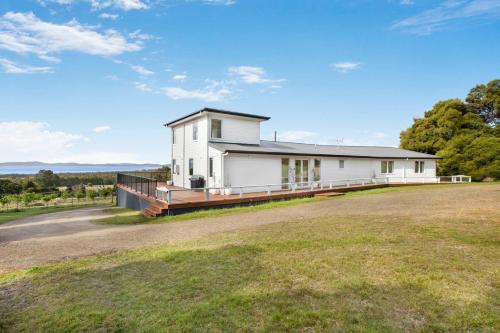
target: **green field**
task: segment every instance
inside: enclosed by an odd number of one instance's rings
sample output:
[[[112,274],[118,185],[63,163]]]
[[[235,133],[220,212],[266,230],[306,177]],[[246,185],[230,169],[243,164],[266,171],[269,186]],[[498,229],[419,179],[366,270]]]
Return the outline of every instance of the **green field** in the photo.
[[[455,191],[427,190],[395,191],[330,199],[302,204],[302,208],[337,205],[339,210],[318,218],[303,218],[232,232],[221,233],[195,240],[52,264],[27,270],[7,273],[0,277],[0,331],[13,332],[54,331],[169,332],[330,332],[473,331],[500,331],[500,217],[498,213],[499,186],[477,186],[464,193],[458,186]],[[279,214],[278,208],[260,211],[266,214]],[[374,212],[363,207],[378,207],[386,202],[382,209]],[[403,206],[409,202],[415,202],[407,211]]]
[[[109,199],[102,200],[97,200],[93,202],[89,200],[84,202],[83,201],[77,204],[72,205],[70,204],[66,204],[57,206],[41,207],[35,207],[23,208],[19,210],[14,209],[4,210],[0,211],[0,224],[11,221],[26,217],[68,210],[78,209],[83,207],[100,206],[110,206],[111,204]]]

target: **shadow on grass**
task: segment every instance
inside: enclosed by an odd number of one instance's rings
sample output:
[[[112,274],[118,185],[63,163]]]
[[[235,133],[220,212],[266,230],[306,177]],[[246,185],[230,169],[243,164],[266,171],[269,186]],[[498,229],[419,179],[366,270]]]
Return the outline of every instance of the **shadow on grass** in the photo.
[[[204,331],[302,331],[443,331],[491,329],[498,324],[498,315],[493,312],[500,302],[492,295],[483,300],[462,304],[438,298],[421,286],[404,282],[397,286],[368,284],[361,279],[347,282],[331,281],[331,286],[317,285],[313,282],[289,277],[279,266],[269,265],[261,247],[244,245],[231,245],[218,248],[175,251],[161,250],[146,260],[144,255],[132,254],[122,262],[118,259],[107,260],[103,263],[68,266],[46,271],[42,270],[31,278],[26,278],[0,287],[0,330],[7,332],[56,331],[164,331],[181,332]]]

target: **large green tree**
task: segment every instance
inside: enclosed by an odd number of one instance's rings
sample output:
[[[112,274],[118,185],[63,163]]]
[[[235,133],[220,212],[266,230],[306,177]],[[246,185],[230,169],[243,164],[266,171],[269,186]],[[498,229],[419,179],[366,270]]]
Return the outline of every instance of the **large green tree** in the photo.
[[[471,112],[475,113],[482,117],[490,126],[495,127],[500,123],[500,80],[492,80],[486,85],[482,84],[478,85],[471,90],[466,98],[467,105]]]
[[[413,125],[400,134],[400,146],[406,149],[433,154],[443,157],[438,166],[439,173],[444,175],[459,174],[471,175],[475,180],[480,180],[486,177],[500,178],[500,127],[498,127],[498,113],[500,97],[500,89],[495,88],[500,84],[500,80],[495,80],[486,85],[479,85],[472,89],[464,103],[458,99],[453,99],[437,102],[433,108],[425,113],[423,118],[414,119]]]

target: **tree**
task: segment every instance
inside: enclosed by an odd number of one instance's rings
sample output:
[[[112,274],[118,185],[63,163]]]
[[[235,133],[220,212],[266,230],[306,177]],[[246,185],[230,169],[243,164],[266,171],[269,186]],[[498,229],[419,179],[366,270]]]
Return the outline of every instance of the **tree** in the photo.
[[[67,199],[70,198],[71,195],[70,194],[68,191],[64,191],[61,193],[61,197],[64,203],[66,203]]]
[[[94,204],[95,202],[95,198],[99,195],[97,194],[99,193],[94,190],[88,190],[87,192],[87,196],[91,199]]]
[[[26,192],[22,194],[22,200],[25,206],[26,207],[27,207],[36,200],[36,197],[34,193],[28,192]]]
[[[16,204],[16,210],[19,210],[19,206],[20,204],[23,200],[22,195],[19,194],[15,194],[11,196],[12,200],[10,201],[14,201]]]
[[[5,210],[5,206],[7,206],[10,202],[11,200],[9,196],[7,195],[3,195],[5,196],[0,196],[0,203],[2,206],[2,210]]]
[[[415,119],[413,125],[406,130],[401,132],[400,139],[400,147],[407,149],[437,155],[444,158],[438,162],[438,173],[444,175],[463,174],[470,175],[475,180],[481,180],[487,177],[500,178],[500,128],[487,122],[491,114],[491,109],[486,113],[486,106],[481,109],[478,105],[490,105],[494,90],[489,83],[485,88],[484,96],[480,97],[482,86],[476,86],[467,97],[467,104],[457,99],[441,101],[435,104],[433,108],[425,113],[423,118]],[[500,86],[500,79],[495,81]],[[476,106],[471,106],[473,100]]]
[[[35,182],[44,190],[49,190],[53,189],[60,184],[60,179],[58,175],[53,173],[53,171],[49,170],[41,170],[36,174],[35,178]]]
[[[0,195],[18,194],[22,192],[22,187],[20,184],[9,179],[0,179]]]
[[[49,203],[52,199],[52,196],[49,194],[47,194],[43,196],[42,199],[45,203],[46,207],[48,207]]]
[[[472,89],[470,91],[466,98],[467,106],[470,111],[482,117],[486,123],[493,127],[497,126],[500,122],[500,80],[492,80],[486,85],[483,84],[477,85]]]
[[[75,195],[77,199],[77,203],[79,203],[80,199],[84,198],[84,196],[85,196],[83,191],[77,191],[75,194]]]

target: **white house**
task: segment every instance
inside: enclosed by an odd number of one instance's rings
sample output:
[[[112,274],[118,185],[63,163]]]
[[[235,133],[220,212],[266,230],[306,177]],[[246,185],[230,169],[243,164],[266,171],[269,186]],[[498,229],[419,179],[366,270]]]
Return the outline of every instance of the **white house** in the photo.
[[[191,188],[190,176],[201,175],[205,181],[204,186],[210,188],[235,188],[245,186],[245,192],[262,191],[258,186],[287,184],[283,187],[293,184],[308,186],[328,183],[336,180],[385,178],[394,182],[436,182],[436,156],[392,147],[362,146],[322,145],[260,140],[260,123],[271,117],[208,108],[204,108],[165,124],[172,130],[172,177],[173,185],[186,188]]]

